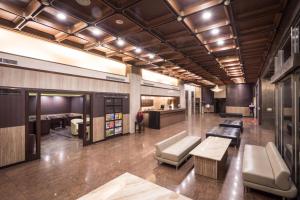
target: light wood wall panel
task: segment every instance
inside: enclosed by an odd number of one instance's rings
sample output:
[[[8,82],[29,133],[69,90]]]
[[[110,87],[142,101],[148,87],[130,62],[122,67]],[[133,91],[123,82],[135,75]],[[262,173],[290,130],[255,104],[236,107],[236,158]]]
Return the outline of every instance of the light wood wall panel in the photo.
[[[68,75],[58,74],[47,72],[43,72],[24,69],[12,68],[8,67],[0,66],[0,86],[16,87],[29,88],[36,88],[51,89],[62,90],[85,91],[101,92],[120,93],[129,93],[129,84],[127,83],[108,81],[104,80],[79,77]]]
[[[180,94],[180,90],[176,90],[161,88],[145,86],[141,86],[141,95],[145,95],[162,96],[178,96],[179,98]]]
[[[250,112],[249,107],[240,107],[226,106],[226,113],[240,113],[244,115],[242,116],[250,116]]]
[[[93,118],[93,142],[95,142],[100,141],[104,139],[104,117],[95,117],[97,118]]]
[[[219,92],[214,92],[214,98],[226,98],[226,86],[219,86],[220,90],[221,89],[223,90]]]
[[[123,119],[123,133],[125,134],[129,133],[129,114],[124,114]]]
[[[0,167],[16,163],[23,161],[25,161],[25,126],[15,126],[17,127],[0,128]]]

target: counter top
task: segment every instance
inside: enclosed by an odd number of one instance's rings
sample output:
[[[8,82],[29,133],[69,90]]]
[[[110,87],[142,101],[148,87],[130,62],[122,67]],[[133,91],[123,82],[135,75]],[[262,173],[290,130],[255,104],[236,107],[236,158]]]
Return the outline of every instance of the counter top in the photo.
[[[225,153],[226,153],[227,149],[229,146],[231,142],[231,139],[222,138],[218,137],[211,137],[211,136],[206,139],[190,152],[191,155],[214,160],[220,161]]]
[[[178,112],[185,111],[184,107],[183,109],[181,108],[177,108],[179,109],[173,109],[167,110],[169,109],[164,110],[160,110],[156,109],[157,110],[153,110],[143,111],[146,112],[156,112],[165,113],[169,113]]]
[[[125,173],[112,180],[78,199],[79,200],[121,200],[119,199],[126,200],[157,200],[161,199],[166,200],[191,200],[191,199],[172,191],[148,181],[141,178],[133,175],[129,173]]]

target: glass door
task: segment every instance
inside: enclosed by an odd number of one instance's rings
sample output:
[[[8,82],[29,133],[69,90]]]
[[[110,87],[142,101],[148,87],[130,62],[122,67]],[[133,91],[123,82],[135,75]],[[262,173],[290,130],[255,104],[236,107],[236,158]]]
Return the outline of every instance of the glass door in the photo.
[[[27,91],[26,93],[25,110],[26,122],[25,120],[26,134],[25,140],[26,148],[26,160],[28,161],[38,159],[40,159],[41,153],[40,154],[41,146],[41,116],[40,118],[41,112],[41,96],[40,92]]]
[[[93,135],[93,124],[92,107],[93,107],[92,104],[93,103],[92,98],[93,95],[89,94],[85,94],[83,97],[83,130],[85,130],[83,133],[83,146],[84,146],[92,144],[93,140],[92,141]]]
[[[295,155],[295,163],[296,175],[297,179],[295,180],[298,186],[298,191],[300,191],[300,70],[296,75],[295,80],[296,78],[296,86],[295,91],[296,95],[295,102],[295,127],[298,127],[296,128],[295,143],[295,150],[296,148]]]
[[[295,136],[293,118],[294,118],[293,111],[293,97],[294,93],[293,80],[291,76],[290,76],[283,80],[282,85],[282,112],[281,110],[282,116],[282,143],[281,141],[282,147],[282,155],[284,159],[292,174],[292,178],[295,174],[294,173],[294,168],[294,158],[295,146],[293,145]]]

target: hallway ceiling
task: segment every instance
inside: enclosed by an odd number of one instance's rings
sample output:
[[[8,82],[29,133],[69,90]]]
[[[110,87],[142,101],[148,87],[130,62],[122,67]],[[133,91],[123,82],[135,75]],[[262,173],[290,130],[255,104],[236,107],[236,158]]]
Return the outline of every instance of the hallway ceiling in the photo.
[[[185,81],[203,85],[220,84],[225,84],[256,81],[263,66],[282,16],[287,0],[208,0],[71,0],[0,0],[0,25],[6,27],[31,34],[40,37],[121,61],[132,65],[151,70],[181,79]]]

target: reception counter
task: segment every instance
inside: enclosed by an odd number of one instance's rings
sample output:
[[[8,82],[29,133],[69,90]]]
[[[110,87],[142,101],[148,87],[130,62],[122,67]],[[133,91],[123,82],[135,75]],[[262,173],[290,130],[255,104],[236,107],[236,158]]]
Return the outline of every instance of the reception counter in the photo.
[[[174,124],[185,120],[185,109],[173,109],[171,110],[154,110],[148,111],[149,115],[149,120],[148,124],[149,128],[158,129]]]

